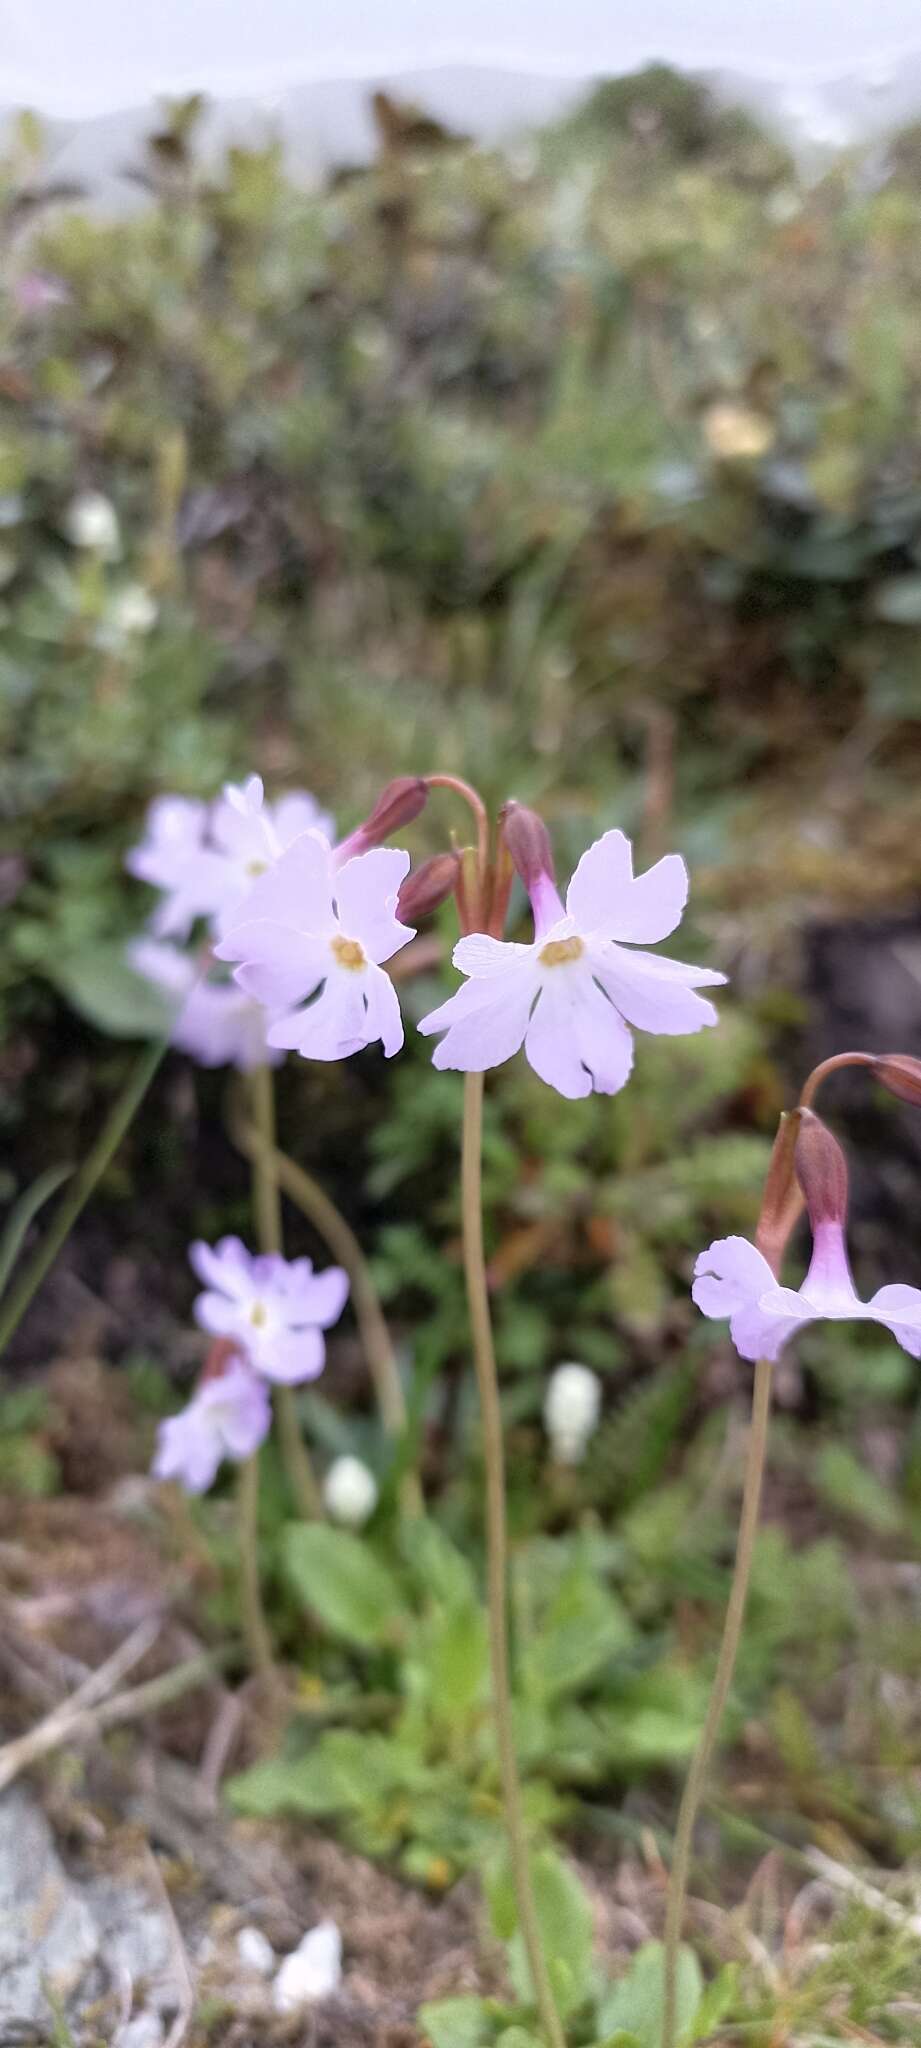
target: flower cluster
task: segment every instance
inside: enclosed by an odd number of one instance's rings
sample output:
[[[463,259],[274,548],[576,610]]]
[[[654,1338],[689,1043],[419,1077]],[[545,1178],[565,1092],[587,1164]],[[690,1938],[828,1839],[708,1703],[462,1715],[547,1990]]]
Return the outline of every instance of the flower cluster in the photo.
[[[296,1385],[317,1377],[325,1362],[324,1332],[340,1317],[349,1290],[346,1274],[336,1266],[316,1274],[309,1258],[287,1261],[279,1254],[252,1255],[237,1237],[225,1237],[213,1248],[199,1241],[190,1248],[190,1264],[206,1290],[195,1299],[194,1312],[199,1325],[216,1339],[198,1388],[187,1408],[161,1425],[153,1469],[156,1477],[179,1479],[189,1492],[203,1492],[212,1482],[222,1458],[244,1459],[257,1450],[270,1425],[269,1383]]]
[[[424,915],[455,888],[462,902],[463,866],[456,853],[435,856],[411,877],[409,854],[379,842],[420,810],[428,790],[421,778],[390,783],[365,823],[336,847],[329,822],[305,793],[268,805],[258,776],[211,806],[166,796],[151,807],[146,838],[128,859],[132,872],[161,890],[152,936],[133,948],[135,965],[180,1001],[174,1040],[208,1065],[232,1059],[244,1069],[292,1050],[315,1060],[337,1060],[378,1041],[389,1058],[403,1045],[398,997],[385,965],[415,936],[406,916]],[[421,1033],[440,1036],[432,1058],[436,1067],[481,1072],[504,1063],[521,1047],[536,1074],[567,1098],[619,1091],[632,1071],[634,1029],[673,1036],[716,1023],[717,1011],[697,990],[724,982],[723,974],[645,950],[675,931],[685,909],[689,878],[682,858],[671,854],[636,877],[629,840],[618,830],[607,831],[582,855],[563,901],[556,885],[548,835],[539,817],[511,803],[502,817],[501,850],[525,880],[533,917],[534,939],[520,944],[469,923],[452,956],[466,980],[453,996],[420,1020]],[[214,960],[231,965],[234,982],[216,984],[170,941],[185,939],[198,919],[208,919]]]

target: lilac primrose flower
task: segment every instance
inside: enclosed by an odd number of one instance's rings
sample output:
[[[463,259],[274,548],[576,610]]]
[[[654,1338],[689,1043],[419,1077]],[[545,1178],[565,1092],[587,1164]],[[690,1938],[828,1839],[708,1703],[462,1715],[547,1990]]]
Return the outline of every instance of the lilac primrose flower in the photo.
[[[241,1358],[232,1358],[224,1371],[203,1378],[188,1406],[159,1426],[157,1448],[152,1468],[155,1478],[178,1480],[189,1493],[203,1493],[211,1485],[223,1457],[244,1461],[257,1450],[269,1431],[272,1409],[267,1387]]]
[[[191,1245],[189,1257],[194,1270],[208,1290],[197,1298],[194,1311],[200,1326],[213,1334],[229,1338],[245,1350],[253,1367],[268,1380],[294,1385],[318,1377],[326,1360],[323,1333],[340,1316],[348,1294],[348,1276],[334,1266],[316,1275],[308,1258],[288,1262],[279,1254],[251,1255],[238,1238],[225,1237],[213,1248],[200,1241]]]
[[[279,1063],[284,1055],[267,1044],[266,1033],[269,1019],[265,1009],[231,981],[215,981],[195,956],[165,942],[140,938],[129,947],[127,957],[137,973],[160,989],[174,1012],[170,1035],[171,1043],[206,1068],[230,1065],[245,1073],[264,1065]]]
[[[148,808],[145,837],[126,855],[126,866],[133,875],[161,891],[163,898],[151,918],[151,928],[157,936],[184,938],[197,918],[210,915],[223,896],[224,874],[220,856],[206,846],[208,808],[203,802],[167,794],[154,800]]]
[[[876,1321],[886,1327],[912,1356],[921,1358],[921,1290],[903,1283],[882,1286],[866,1304],[859,1299],[853,1284],[841,1219],[827,1218],[815,1226],[812,1258],[808,1272],[799,1290],[779,1285],[765,1256],[747,1239],[735,1236],[715,1241],[697,1260],[692,1295],[702,1314],[714,1319],[729,1318],[731,1338],[740,1356],[747,1360],[776,1359],[783,1345],[798,1330],[816,1319]]]
[[[459,991],[419,1023],[422,1034],[446,1033],[432,1056],[435,1067],[479,1072],[503,1063],[522,1047],[534,1072],[568,1098],[619,1091],[630,1075],[633,1053],[630,1025],[657,1034],[687,1034],[718,1022],[717,1011],[694,989],[725,982],[724,974],[635,949],[666,937],[679,923],[688,895],[688,875],[682,858],[672,854],[635,879],[630,841],[618,829],[606,833],[584,853],[570,881],[565,908],[553,880],[546,835],[536,819],[547,852],[520,864],[534,913],[535,938],[532,944],[512,944],[477,932],[461,939],[453,953],[454,964],[469,977]]]
[[[243,785],[228,785],[212,808],[209,835],[223,863],[221,901],[215,905],[217,932],[224,933],[245,904],[251,885],[275,863],[281,854],[303,833],[312,829],[330,842],[334,835],[334,823],[307,791],[285,793],[273,804],[266,803],[262,778],[252,774]]]
[[[251,888],[244,904],[244,921],[231,927],[215,950],[217,958],[237,963],[236,980],[251,996],[278,1014],[268,1031],[269,1043],[320,1060],[340,1059],[379,1039],[388,1058],[403,1046],[403,1028],[393,983],[381,966],[415,935],[395,914],[397,895],[411,863],[407,852],[379,847],[336,866],[329,845],[320,834],[310,831],[300,837]]]

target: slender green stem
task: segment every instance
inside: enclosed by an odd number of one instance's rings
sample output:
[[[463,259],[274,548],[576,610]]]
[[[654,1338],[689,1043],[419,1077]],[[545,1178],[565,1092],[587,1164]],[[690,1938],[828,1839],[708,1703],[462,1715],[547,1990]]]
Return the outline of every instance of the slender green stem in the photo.
[[[266,1065],[254,1070],[250,1078],[254,1126],[258,1141],[252,1152],[254,1214],[260,1246],[263,1252],[281,1252],[283,1242],[280,1186],[275,1164],[276,1152],[274,1089],[271,1069]],[[305,1519],[314,1520],[322,1516],[322,1500],[298,1419],[293,1388],[279,1385],[274,1388],[274,1404],[284,1465],[299,1512]]]
[[[117,1150],[135,1115],[166,1049],[166,1040],[156,1040],[148,1046],[131,1072],[121,1093],[112,1107],[92,1148],[75,1175],[68,1191],[62,1199],[46,1235],[27,1262],[18,1281],[9,1291],[0,1314],[0,1355],[4,1351],[42,1282],[56,1259],[70,1232]]]
[[[254,1672],[265,1677],[274,1676],[271,1642],[264,1614],[261,1595],[258,1534],[259,1456],[256,1452],[239,1465],[237,1476],[237,1525],[240,1550],[240,1581],[243,1627],[249,1661]]]
[[[483,1074],[465,1075],[462,1159],[462,1207],[465,1275],[475,1366],[481,1407],[486,1485],[486,1515],[489,1631],[493,1698],[504,1811],[520,1928],[541,2023],[549,2048],[567,2048],[555,2002],[543,1952],[532,1887],[513,1729],[509,1669],[507,1597],[508,1553],[505,1496],[504,1452],[498,1380],[493,1342],[483,1242],[482,1201],[482,1128]]]
[[[722,1718],[732,1682],[745,1613],[759,1513],[766,1452],[772,1388],[772,1364],[762,1358],[755,1367],[752,1414],[744,1477],[742,1506],[732,1582],[721,1644],[701,1737],[687,1777],[677,1823],[666,1914],[662,2048],[675,2048],[677,2013],[677,1973],[694,1829],[702,1798],[707,1771],[718,1737]]]

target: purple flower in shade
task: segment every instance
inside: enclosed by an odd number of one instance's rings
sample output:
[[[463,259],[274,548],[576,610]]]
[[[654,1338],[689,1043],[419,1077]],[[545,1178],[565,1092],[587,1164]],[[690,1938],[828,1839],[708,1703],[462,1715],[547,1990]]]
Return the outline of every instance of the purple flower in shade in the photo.
[[[127,958],[138,974],[161,990],[174,1012],[169,1041],[204,1067],[231,1065],[246,1073],[266,1064],[277,1064],[284,1055],[267,1044],[266,1033],[269,1020],[266,1011],[232,981],[214,980],[199,959],[170,944],[152,939],[140,939],[129,946]]]
[[[310,829],[331,842],[335,829],[333,819],[321,810],[315,799],[306,791],[284,793],[274,804],[266,804],[262,779],[254,774],[242,785],[227,785],[212,809],[209,835],[223,862],[223,898],[216,907],[218,931],[225,931],[245,902],[251,886],[299,836]]]
[[[678,925],[687,899],[689,875],[680,856],[669,855],[635,879],[630,842],[620,830],[608,831],[583,854],[569,885],[565,907],[555,885],[544,828],[529,814],[534,826],[527,859],[520,860],[509,833],[509,847],[528,887],[536,935],[532,944],[512,944],[477,932],[461,939],[454,951],[454,964],[469,977],[455,995],[419,1023],[422,1034],[445,1033],[433,1056],[435,1067],[479,1072],[503,1063],[522,1047],[534,1072],[568,1098],[619,1091],[631,1072],[633,1051],[630,1025],[657,1034],[688,1034],[719,1021],[713,1005],[695,993],[697,987],[724,983],[725,975],[636,949],[664,938]]]
[[[152,916],[151,928],[158,936],[184,938],[197,917],[210,915],[221,899],[223,872],[220,856],[206,846],[208,808],[203,802],[167,794],[154,800],[148,809],[145,836],[126,856],[126,866],[133,875],[161,891],[163,899]]]
[[[859,1300],[850,1271],[843,1226],[840,1221],[828,1220],[816,1227],[810,1268],[799,1290],[779,1285],[767,1260],[749,1240],[735,1236],[715,1241],[696,1261],[692,1298],[706,1317],[729,1320],[732,1342],[744,1360],[776,1359],[784,1343],[798,1330],[814,1320],[861,1320],[881,1323],[913,1357],[921,1357],[921,1291],[904,1283],[882,1286],[867,1303]]]
[[[126,865],[132,874],[163,892],[164,899],[152,916],[151,927],[157,936],[184,938],[197,917],[210,918],[217,933],[225,929],[245,899],[251,886],[295,839],[307,830],[332,835],[333,823],[307,792],[289,792],[272,804],[265,803],[262,779],[254,774],[242,786],[229,785],[212,805],[169,794],[154,800],[148,810],[145,838],[127,854]]]
[[[268,1031],[269,1044],[323,1060],[340,1059],[379,1039],[388,1058],[404,1043],[397,993],[381,965],[415,935],[395,915],[396,898],[410,865],[408,853],[381,847],[350,859],[337,869],[327,841],[312,831],[299,838],[252,887],[244,906],[244,920],[230,929],[215,950],[218,958],[237,963],[236,980],[245,991],[277,1014]]]
[[[268,1434],[271,1418],[271,1404],[267,1386],[240,1357],[232,1357],[224,1370],[203,1377],[189,1405],[159,1426],[157,1448],[152,1468],[155,1478],[178,1481],[189,1493],[203,1493],[211,1485],[223,1457],[243,1461],[255,1452]]]
[[[208,1289],[195,1300],[195,1315],[199,1325],[212,1334],[229,1338],[246,1353],[253,1367],[268,1380],[293,1385],[319,1376],[326,1357],[322,1332],[339,1318],[348,1294],[348,1276],[334,1266],[317,1275],[307,1257],[288,1262],[279,1254],[251,1255],[238,1238],[225,1237],[213,1248],[200,1241],[190,1247],[192,1268]]]

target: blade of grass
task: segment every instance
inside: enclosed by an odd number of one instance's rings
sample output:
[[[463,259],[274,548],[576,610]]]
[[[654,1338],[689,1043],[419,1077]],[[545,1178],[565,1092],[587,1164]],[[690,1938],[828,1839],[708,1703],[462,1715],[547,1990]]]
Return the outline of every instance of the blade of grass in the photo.
[[[168,1041],[160,1038],[147,1046],[113,1105],[91,1150],[74,1175],[71,1187],[63,1199],[44,1238],[38,1245],[0,1309],[0,1356],[4,1351],[32,1300],[58,1255],[75,1223],[117,1150],[135,1115],[166,1050]]]
[[[9,1214],[0,1239],[0,1297],[3,1294],[31,1222],[45,1203],[75,1170],[71,1164],[49,1167],[24,1191]]]

